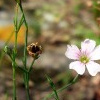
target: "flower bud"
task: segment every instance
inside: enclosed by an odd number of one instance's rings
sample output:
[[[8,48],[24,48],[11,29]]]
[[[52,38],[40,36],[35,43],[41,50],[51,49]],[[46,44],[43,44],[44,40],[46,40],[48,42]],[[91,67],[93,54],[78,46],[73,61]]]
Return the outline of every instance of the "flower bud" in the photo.
[[[4,47],[4,52],[7,53],[11,58],[12,53],[12,49],[7,46]]]

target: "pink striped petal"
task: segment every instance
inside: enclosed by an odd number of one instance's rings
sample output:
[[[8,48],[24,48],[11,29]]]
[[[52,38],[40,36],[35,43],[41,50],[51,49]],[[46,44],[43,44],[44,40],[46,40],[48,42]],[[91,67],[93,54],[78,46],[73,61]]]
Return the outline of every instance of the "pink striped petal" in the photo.
[[[100,65],[99,64],[92,61],[90,61],[90,62],[86,64],[86,66],[88,70],[88,72],[91,74],[89,75],[95,76],[99,71],[100,73]]]
[[[69,44],[67,47],[67,51],[65,53],[66,57],[68,57],[70,59],[78,60],[80,55],[80,51],[77,46],[73,45],[70,46]]]
[[[90,54],[94,49],[96,44],[97,43],[93,40],[86,39],[85,41],[81,43],[81,52],[85,54]]]
[[[73,61],[75,62],[70,63],[69,67],[71,68],[69,69],[74,69],[78,74],[83,75],[83,74],[85,71],[85,65],[82,63],[78,61]]]

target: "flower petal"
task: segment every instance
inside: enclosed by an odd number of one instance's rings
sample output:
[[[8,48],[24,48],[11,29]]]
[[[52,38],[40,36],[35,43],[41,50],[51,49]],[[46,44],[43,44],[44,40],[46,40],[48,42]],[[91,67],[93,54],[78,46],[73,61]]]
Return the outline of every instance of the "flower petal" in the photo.
[[[81,52],[87,54],[89,54],[94,50],[96,43],[94,40],[86,39],[85,41],[81,43]]]
[[[69,67],[70,69],[74,69],[78,74],[83,75],[83,74],[85,71],[85,65],[82,63],[78,61],[73,61],[75,62],[70,63]]]
[[[90,54],[91,60],[100,60],[100,45],[98,46],[97,46],[91,54],[91,56]]]
[[[90,62],[86,64],[86,66],[88,70],[88,72],[91,74],[89,75],[95,76],[99,71],[100,73],[100,65],[99,64],[92,61],[90,61]]]
[[[73,45],[70,46],[69,44],[67,47],[67,51],[65,53],[66,57],[68,57],[70,59],[78,60],[79,59],[80,51],[77,46]]]

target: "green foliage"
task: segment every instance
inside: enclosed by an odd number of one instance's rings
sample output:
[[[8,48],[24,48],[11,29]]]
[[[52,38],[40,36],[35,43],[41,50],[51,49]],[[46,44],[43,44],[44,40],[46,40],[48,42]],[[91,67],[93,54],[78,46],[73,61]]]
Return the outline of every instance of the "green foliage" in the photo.
[[[75,78],[69,83],[60,88],[61,89],[56,90],[57,94],[58,93],[66,89],[77,82],[79,75],[77,74]],[[52,92],[52,93],[46,96],[43,100],[46,100],[51,97],[55,95],[55,92]],[[48,78],[49,83],[52,87],[52,89],[54,85],[51,85],[55,83],[51,83],[53,82],[49,79]],[[54,87],[54,89],[55,89],[55,88]]]
[[[31,23],[32,30],[34,31],[34,37],[37,38],[41,35],[41,28],[40,23],[36,20],[34,19],[33,23]]]
[[[100,17],[100,4],[98,4],[98,0],[92,0],[93,4],[93,10],[95,19],[96,18]]]
[[[99,43],[100,45],[100,39],[98,38],[100,38],[97,34],[96,36],[96,32],[95,34],[91,29],[87,28],[84,26],[80,24],[78,24],[75,29],[75,34],[73,35],[77,38],[73,39],[72,43],[73,42],[80,47],[80,45],[79,45],[82,40],[86,39],[86,38],[95,40],[98,46]]]
[[[10,57],[12,62],[13,76],[13,100],[17,100],[16,91],[16,68],[19,68],[23,73],[24,77],[23,77],[26,90],[27,100],[30,100],[29,89],[29,75],[35,60],[37,59],[33,59],[33,61],[30,66],[30,68],[27,68],[26,61],[27,63],[27,45],[28,31],[28,24],[27,24],[23,9],[21,2],[21,0],[16,0],[17,4],[16,5],[16,11],[14,19],[14,23],[15,35],[15,40],[13,49],[11,49],[7,46],[5,46],[4,50],[6,54],[8,54]],[[26,29],[25,36],[25,40],[24,51],[23,62],[23,66],[25,67],[22,68],[18,66],[16,62],[17,50],[17,39],[18,33],[23,23],[24,25],[25,24]],[[20,7],[20,12],[21,10],[22,15],[20,20],[18,20],[18,11]]]
[[[19,4],[21,4],[21,0],[14,0]]]
[[[66,75],[63,75],[62,80],[62,81],[64,85],[70,83],[71,82],[73,78],[72,75],[69,70],[64,74]]]
[[[74,9],[73,13],[74,11],[74,14],[78,15],[82,9],[86,8],[85,7],[83,3],[80,3],[80,0],[74,0],[74,2],[77,2],[77,5],[75,5],[73,11]]]
[[[79,14],[79,13],[83,6],[84,5],[80,4],[78,6],[77,4],[74,8],[74,12],[76,15]]]
[[[47,74],[46,77],[49,83],[55,94],[55,100],[59,100],[59,99],[56,89],[55,85],[51,79]]]

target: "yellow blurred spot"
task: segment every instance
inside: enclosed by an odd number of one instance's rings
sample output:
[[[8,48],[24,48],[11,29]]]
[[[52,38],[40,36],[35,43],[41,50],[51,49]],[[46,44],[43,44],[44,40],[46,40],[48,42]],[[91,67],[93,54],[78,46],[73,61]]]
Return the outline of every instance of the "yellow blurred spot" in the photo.
[[[14,34],[15,36],[14,27],[13,25],[9,25],[11,26],[0,27],[0,41],[4,41],[5,42],[9,39],[10,35],[11,37],[9,42],[12,43],[14,43],[15,38]],[[23,44],[24,42],[25,28],[23,25],[20,29],[19,33],[18,34],[18,44]],[[12,33],[14,35],[11,36],[11,35]]]

